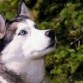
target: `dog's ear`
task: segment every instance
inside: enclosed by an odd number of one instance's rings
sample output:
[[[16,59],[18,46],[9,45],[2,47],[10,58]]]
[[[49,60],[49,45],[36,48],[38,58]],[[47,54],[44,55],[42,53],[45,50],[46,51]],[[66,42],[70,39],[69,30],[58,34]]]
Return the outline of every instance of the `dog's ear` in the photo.
[[[18,16],[21,15],[26,16],[30,18],[29,9],[28,9],[24,0],[21,0],[20,7],[19,5],[18,12]]]
[[[5,21],[4,17],[0,14],[0,39],[2,39],[4,37],[6,29],[5,22]]]

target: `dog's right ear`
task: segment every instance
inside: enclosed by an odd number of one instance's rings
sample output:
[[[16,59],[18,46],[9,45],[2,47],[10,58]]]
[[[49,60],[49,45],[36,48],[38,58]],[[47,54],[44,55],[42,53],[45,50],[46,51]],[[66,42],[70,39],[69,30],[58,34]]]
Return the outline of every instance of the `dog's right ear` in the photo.
[[[5,20],[3,16],[0,14],[0,39],[4,39],[3,38],[5,35],[6,28],[5,24]]]
[[[19,16],[20,15],[25,16],[29,18],[30,18],[30,15],[29,10],[25,2],[25,0],[21,0],[20,5],[18,9],[18,11],[17,15]]]

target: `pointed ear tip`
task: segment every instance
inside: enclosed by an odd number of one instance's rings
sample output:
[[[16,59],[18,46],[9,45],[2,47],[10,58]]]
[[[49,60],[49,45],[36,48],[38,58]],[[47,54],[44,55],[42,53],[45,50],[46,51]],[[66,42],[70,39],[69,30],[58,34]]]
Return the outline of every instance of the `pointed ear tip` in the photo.
[[[25,0],[21,0],[21,3],[25,3]]]
[[[21,0],[24,2],[26,0]]]
[[[0,13],[0,18],[4,18],[5,17],[1,14]]]
[[[5,18],[1,13],[0,15],[0,24],[1,22],[5,23]]]
[[[21,3],[21,5],[25,5],[26,7],[26,2],[23,0]]]
[[[1,17],[4,15],[0,14],[0,18]]]
[[[21,15],[25,16],[30,17],[29,12],[29,10],[25,1],[26,0],[21,0],[20,4],[18,8],[17,16]]]
[[[20,4],[20,8],[23,7],[27,7],[27,5],[25,1],[26,0],[21,0]]]

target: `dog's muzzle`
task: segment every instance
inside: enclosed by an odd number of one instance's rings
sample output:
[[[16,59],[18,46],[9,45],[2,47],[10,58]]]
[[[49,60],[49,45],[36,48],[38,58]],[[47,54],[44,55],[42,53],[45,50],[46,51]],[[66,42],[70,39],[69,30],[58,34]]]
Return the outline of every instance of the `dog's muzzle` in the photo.
[[[47,31],[46,31],[45,35],[50,38],[50,42],[49,47],[53,47],[54,46],[56,42],[55,31],[53,30],[49,30]]]

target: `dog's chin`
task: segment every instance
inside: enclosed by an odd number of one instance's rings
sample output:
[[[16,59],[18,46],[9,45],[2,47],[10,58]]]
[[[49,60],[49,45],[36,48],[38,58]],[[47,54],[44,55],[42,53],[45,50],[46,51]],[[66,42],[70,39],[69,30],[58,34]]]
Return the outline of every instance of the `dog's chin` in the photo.
[[[43,53],[44,51],[49,50],[50,52],[50,50],[55,48],[56,46],[55,41],[53,41],[49,43],[47,47],[43,48],[42,50],[38,50],[38,51]]]
[[[56,46],[55,41],[52,41],[47,47],[40,51],[43,53],[46,54],[54,50]]]
[[[25,57],[27,58],[36,59],[40,59],[45,57],[43,56],[51,52],[55,49],[56,45],[55,41],[50,42],[46,47],[45,47],[41,49],[37,49],[30,51],[26,51],[29,53],[24,53]],[[28,55],[29,55],[29,56],[28,57]]]
[[[47,54],[54,50],[56,45],[54,41],[52,42],[48,45],[48,46],[41,50],[34,50],[31,54],[37,57],[33,58],[35,59],[44,58],[43,54],[44,55]]]
[[[43,50],[36,50],[30,54],[33,55],[33,59],[43,59],[45,57],[43,56],[53,51],[55,47],[56,46],[50,46],[45,49]]]
[[[55,45],[55,41],[50,42],[49,44],[44,50],[52,48],[54,48],[56,44]]]

